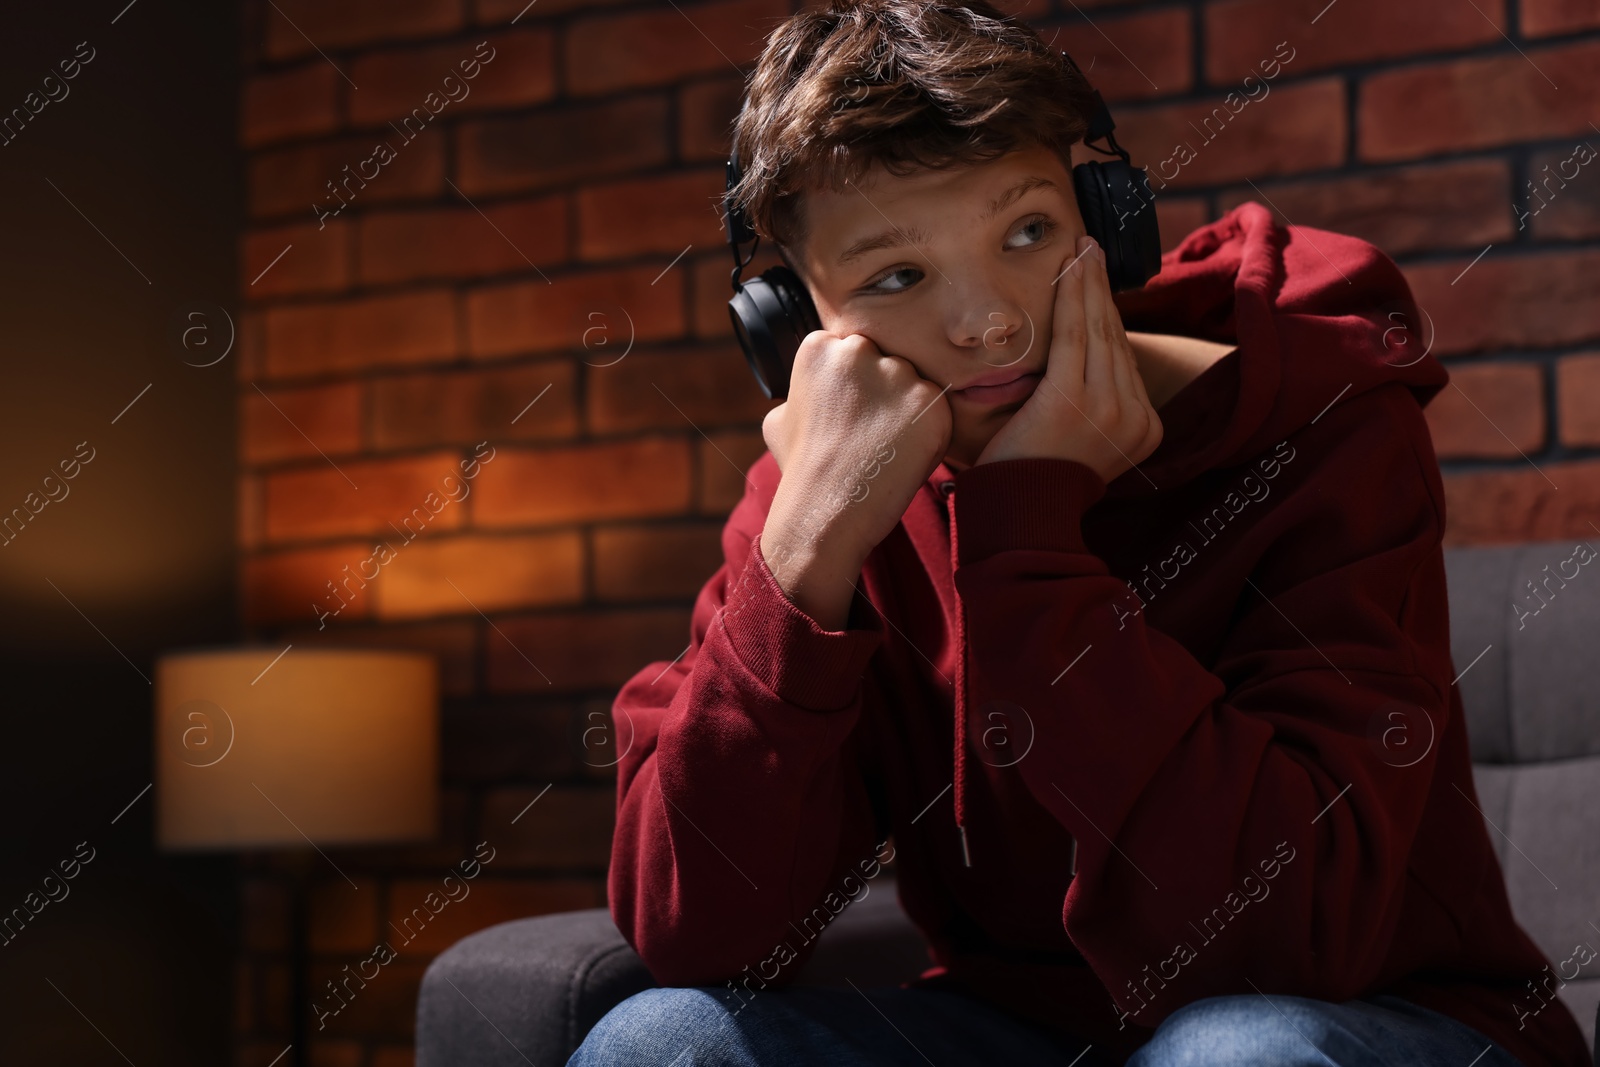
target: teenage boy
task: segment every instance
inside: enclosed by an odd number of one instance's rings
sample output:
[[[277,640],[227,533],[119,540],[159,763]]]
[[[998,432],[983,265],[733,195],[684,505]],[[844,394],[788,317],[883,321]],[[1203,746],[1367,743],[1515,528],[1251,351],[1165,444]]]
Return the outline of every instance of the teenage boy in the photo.
[[[608,899],[619,928],[661,984],[613,1008],[570,1064],[1287,1064],[1578,1067],[1588,1061],[1575,1020],[1558,999],[1530,1013],[1526,987],[1549,974],[1549,961],[1515,922],[1478,805],[1448,636],[1442,484],[1422,410],[1449,376],[1398,323],[1418,321],[1403,275],[1368,243],[1279,224],[1252,202],[1187,236],[1147,287],[1114,296],[1072,193],[1070,145],[1084,136],[1088,86],[1037,34],[979,0],[958,7],[908,0],[838,0],[781,24],[759,60],[734,134],[744,172],[737,200],[804,281],[823,324],[800,344],[787,397],[764,420],[766,445],[721,538],[726,560],[696,598],[686,653],[641,669],[614,701],[622,756]],[[908,986],[880,989],[791,987],[823,927],[892,857],[901,904],[929,941],[932,966]]]

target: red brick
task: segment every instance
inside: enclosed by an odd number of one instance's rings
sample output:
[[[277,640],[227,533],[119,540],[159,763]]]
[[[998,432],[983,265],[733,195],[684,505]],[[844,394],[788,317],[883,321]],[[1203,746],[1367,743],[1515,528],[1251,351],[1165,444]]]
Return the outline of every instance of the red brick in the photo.
[[[1557,365],[1557,385],[1558,421],[1562,443],[1569,447],[1600,446],[1600,352],[1590,352],[1561,359]]]
[[[1049,0],[994,0],[996,9],[1023,19],[1034,19],[1049,12],[1050,8]],[[831,5],[831,0],[800,0],[798,10],[802,12],[822,12],[828,10]],[[1081,6],[1101,6],[1134,2],[1134,0],[1086,0]]]
[[[667,100],[652,94],[588,105],[568,105],[530,115],[486,118],[465,122],[458,129],[456,147],[458,183],[466,195],[532,191],[641,170],[667,163],[670,151]]]
[[[345,222],[333,220],[320,227],[312,223],[276,227],[248,232],[242,237],[240,271],[244,295],[249,299],[259,300],[274,296],[333,292],[346,288],[351,282],[351,227]]]
[[[1048,12],[1050,8],[1049,0],[994,0],[996,7],[1003,12],[1010,14],[1019,19],[1028,20],[1034,20]]]
[[[362,389],[358,383],[343,383],[334,385],[258,391],[253,385],[243,390],[240,410],[241,436],[241,457],[244,462],[260,464],[325,455],[332,457],[357,451],[361,446]]]
[[[371,214],[361,218],[359,234],[360,277],[366,283],[387,283],[429,278],[468,278],[542,270],[565,262],[569,242],[567,197],[563,194],[526,200],[474,206]]]
[[[474,524],[481,528],[545,525],[566,522],[681,514],[688,508],[690,491],[688,437],[655,436],[622,442],[537,451],[500,449],[494,462],[481,470],[474,497]]]
[[[234,968],[234,1003],[232,1028],[235,1034],[251,1033],[257,1029],[256,1021],[257,1011],[257,979],[254,965],[245,960],[237,959]]]
[[[444,779],[470,787],[514,781],[568,780],[604,760],[604,741],[600,731],[589,733],[590,728],[604,723],[603,717],[583,719],[579,709],[584,702],[565,698],[516,697],[497,699],[477,698],[445,704],[441,719],[440,772]],[[486,625],[489,636],[499,639]]]
[[[361,581],[348,577],[359,573],[356,566],[371,554],[373,546],[362,542],[350,542],[340,545],[251,556],[243,563],[243,616],[253,625],[288,623],[310,625],[321,634],[331,632],[325,628],[369,617],[373,603]]]
[[[1404,271],[1419,305],[1425,310],[1436,328],[1435,355],[1508,348],[1537,347],[1577,343],[1600,336],[1600,302],[1594,299],[1594,278],[1600,271],[1600,249],[1525,256],[1496,256],[1492,251],[1468,270],[1471,258],[1408,266]]]
[[[291,1025],[290,1007],[291,979],[288,964],[274,962],[262,965],[260,975],[262,982],[261,1007],[262,1029],[268,1032],[287,1034]],[[281,1047],[273,1052],[281,1052]]]
[[[611,838],[615,820],[615,792],[597,788],[569,788],[554,786],[533,804],[541,789],[501,789],[484,796],[483,834],[497,850],[494,863],[530,869],[587,869],[603,871],[609,863]]]
[[[500,620],[486,638],[487,684],[490,693],[559,693],[601,688],[617,689],[648,662],[670,660],[680,654],[688,643],[688,610],[639,610],[611,613],[586,612]]]
[[[373,534],[398,539],[420,531],[425,534],[460,528],[464,520],[464,509],[444,492],[442,478],[461,476],[456,452],[440,452],[417,457],[345,462],[338,471],[325,464],[271,474],[266,479],[266,535],[272,541],[307,538]],[[441,505],[436,515],[424,502],[432,493]],[[491,467],[483,467],[480,480]]]
[[[532,4],[527,0],[477,0],[475,7],[477,23],[485,25],[496,26],[507,24],[516,19],[519,26],[558,14],[578,10],[586,11],[597,7],[624,4],[631,0],[539,0]]]
[[[1546,429],[1542,368],[1533,364],[1499,363],[1450,367],[1451,380],[1425,410],[1436,454],[1442,458],[1477,457],[1513,458],[1540,450],[1545,443]]]
[[[678,90],[679,157],[686,162],[716,161],[720,164],[727,159],[731,143],[731,125],[737,115],[743,99],[744,83],[741,77],[729,77],[692,83]]]
[[[1189,90],[1194,84],[1192,65],[1192,16],[1186,7],[1141,11],[1130,15],[1098,18],[1090,22],[1076,21],[1040,28],[1046,39],[1053,42],[1052,47],[1067,51],[1088,77],[1092,85],[1109,101],[1181,94]]]
[[[467,935],[502,922],[522,918],[605,906],[601,886],[593,879],[524,880],[479,878],[467,881],[458,874],[446,885],[442,879],[396,880],[391,887],[388,921],[392,945],[401,956],[437,954]]]
[[[386,624],[380,627],[365,625],[335,627],[332,623],[320,631],[314,625],[306,629],[284,630],[280,635],[287,641],[325,646],[371,648],[391,648],[427,652],[440,664],[441,694],[446,697],[464,697],[475,691],[478,633],[482,623],[463,620],[416,624]],[[445,811],[447,828],[451,826],[448,790]],[[371,550],[371,546],[364,546],[355,559],[364,559]],[[453,838],[448,832],[444,839],[448,843],[465,836],[464,829]],[[311,614],[308,605],[305,616],[309,621]],[[340,560],[341,566],[349,560]]]
[[[1301,172],[1339,165],[1344,159],[1346,139],[1345,89],[1341,78],[1275,85],[1254,101],[1236,93],[1230,108],[1225,95],[1199,103],[1181,103],[1121,111],[1117,136],[1138,164],[1148,167],[1151,185],[1158,194],[1168,186],[1186,187]]]
[[[1450,152],[1588,133],[1594,95],[1584,91],[1600,61],[1600,40],[1567,45],[1526,50],[1526,57],[1514,52],[1375,73],[1365,81],[1359,96],[1359,152],[1362,159],[1378,161],[1416,158],[1439,152]]]
[[[354,878],[354,889],[345,878],[330,878],[319,882],[310,891],[310,951],[317,953],[355,952],[364,955],[372,950],[381,935],[378,930],[378,883],[371,878]]]
[[[433,36],[458,28],[462,23],[464,0],[343,0],[339,3],[327,3],[320,0],[279,0],[263,9],[266,54],[274,59],[320,51],[329,52],[343,47],[380,41]]]
[[[709,434],[695,443],[700,473],[695,511],[699,514],[712,515],[725,520],[746,491],[746,473],[767,450],[762,432],[727,432]]]
[[[612,712],[612,697],[602,694],[579,701],[581,731],[577,745],[582,757],[575,759],[579,776],[589,781],[606,784],[614,790],[621,756],[619,747],[626,742],[626,736],[618,736]]]
[[[264,373],[264,327],[265,311],[257,307],[248,305],[236,315],[237,332],[236,337],[236,350],[238,361],[237,376],[242,382],[258,378]]]
[[[243,881],[240,888],[240,918],[242,943],[245,949],[252,952],[270,953],[287,952],[289,947],[290,903],[288,891],[284,885],[274,881],[251,878]]]
[[[463,112],[540,103],[551,98],[555,91],[553,34],[548,29],[534,28],[490,35],[469,43],[461,42],[421,49],[392,50],[364,55],[353,63],[349,72],[362,89],[350,96],[350,118],[355,123],[376,124],[413,114],[414,109],[423,109],[415,123],[425,127],[434,116],[424,99],[432,92],[441,103],[439,113],[459,114]],[[458,98],[453,98],[443,80],[453,76]]]
[[[720,203],[725,190],[725,171],[720,168],[679,172],[664,176],[585,186],[575,195],[578,219],[578,255],[585,260],[619,259],[654,253],[676,256],[692,244],[705,249],[727,242],[720,225]]]
[[[1371,242],[1393,256],[1434,249],[1470,248],[1475,252],[1488,243],[1509,240],[1512,235],[1510,174],[1505,162],[1484,160],[1391,169],[1334,178],[1260,184],[1260,193],[1248,187],[1226,191],[1219,198],[1219,208],[1224,212],[1245,201],[1270,198],[1270,205],[1294,224],[1349,234]]]
[[[591,272],[538,282],[523,282],[482,289],[469,294],[467,304],[468,343],[473,356],[490,357],[559,349],[584,349],[582,357],[592,365],[611,365],[629,351],[629,345],[680,338],[684,330],[683,274],[678,268],[662,274],[662,266],[654,264],[642,268]]]
[[[1239,80],[1252,73],[1260,79],[1263,61],[1272,61],[1280,43],[1288,43],[1282,53],[1293,57],[1282,65],[1291,76],[1342,66],[1464,48],[1502,40],[1500,31],[1506,27],[1505,0],[1476,0],[1474,4],[1411,4],[1382,0],[1340,0],[1330,9],[1327,0],[1224,0],[1206,6],[1207,79],[1214,84]]]
[[[276,1059],[281,1056],[288,1041],[287,1016],[280,1031],[282,1035],[281,1039],[269,1040],[236,1040],[234,1044],[235,1055],[231,1067],[282,1067],[284,1059]],[[268,1029],[263,1022],[258,1028],[264,1032]]]
[[[442,539],[421,539],[409,545],[396,544],[397,557],[385,566],[375,586],[377,616],[389,620],[485,613],[521,608],[578,603],[583,595],[583,554],[581,537],[575,533],[563,532],[550,534],[508,537],[465,536]]]
[[[1541,463],[1538,471],[1524,461],[1502,470],[1456,475],[1444,479],[1447,522],[1444,546],[1536,541],[1594,537],[1595,501],[1600,499],[1600,461],[1566,463]]]
[[[311,952],[320,953],[353,953],[364,955],[372,949],[380,937],[378,927],[378,885],[370,878],[353,879],[355,886],[343,877],[319,882],[310,889],[308,931]]]
[[[1520,26],[1522,34],[1529,37],[1541,37],[1600,27],[1600,7],[1591,0],[1520,0]]]
[[[578,429],[575,375],[571,360],[546,360],[527,366],[442,372],[381,379],[374,383],[373,439],[377,448],[403,448],[444,444],[473,445],[486,440],[554,440],[574,437]]]
[[[236,525],[237,548],[243,551],[251,551],[259,547],[261,535],[262,488],[260,479],[250,474],[241,474],[236,481],[236,502],[237,506]]]
[[[688,429],[697,430],[742,423],[759,425],[774,402],[764,396],[736,345],[723,344],[698,350],[634,351],[623,364],[590,369],[587,374],[588,425],[595,433],[616,434],[645,429]]]
[[[326,1040],[312,1040],[308,1046],[310,1067],[363,1067],[364,1048],[362,1042],[355,1040],[332,1041]],[[323,1001],[325,1008],[330,1001]],[[352,988],[356,987],[352,981]]]
[[[1204,198],[1175,196],[1170,195],[1157,198],[1156,203],[1162,250],[1167,251],[1177,246],[1190,233],[1211,221],[1209,209]]]
[[[1595,146],[1600,144],[1600,137],[1590,137],[1568,148],[1531,154],[1528,175],[1518,197],[1528,215],[1518,215],[1519,227],[1531,226],[1534,236],[1543,239],[1554,238],[1579,239],[1600,237],[1600,162],[1595,157]],[[1587,148],[1590,154],[1590,163],[1580,163],[1579,148]]]
[[[1049,0],[991,0],[996,8],[1002,12],[1023,20],[1034,21],[1050,12],[1051,6]],[[831,0],[801,0],[798,6],[801,11],[825,12],[831,5]],[[1114,0],[1114,2],[1128,2],[1128,0]]]
[[[391,130],[329,142],[253,153],[249,163],[249,209],[254,218],[295,213],[312,222],[331,221],[334,212],[343,213],[340,198],[364,209],[374,204],[435,196],[443,190],[443,135],[430,128],[409,142]],[[359,171],[364,161],[372,158],[379,142],[387,144],[396,155],[362,186]],[[334,183],[340,190],[336,196],[327,183]],[[372,166],[364,168],[371,175]]]
[[[339,79],[335,70],[319,58],[313,62],[286,71],[249,77],[244,83],[241,94],[240,142],[248,149],[272,142],[327,133],[338,128],[337,96]]]
[[[609,93],[630,88],[665,85],[689,76],[751,64],[759,56],[767,36],[792,13],[785,0],[712,0],[684,8],[653,9],[576,19],[567,27],[562,58],[567,90],[577,96]]]
[[[312,375],[382,366],[409,365],[452,358],[456,353],[455,304],[453,294],[447,290],[425,290],[365,299],[275,308],[265,316],[266,370],[273,377]]]
[[[720,522],[687,525],[656,525],[598,529],[593,532],[595,595],[605,601],[661,600],[679,598],[691,601],[723,562]]]

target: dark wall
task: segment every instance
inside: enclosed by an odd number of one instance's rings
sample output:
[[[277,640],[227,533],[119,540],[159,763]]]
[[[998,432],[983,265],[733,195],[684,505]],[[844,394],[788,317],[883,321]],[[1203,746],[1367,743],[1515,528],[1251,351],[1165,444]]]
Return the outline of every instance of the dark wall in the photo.
[[[223,350],[234,299],[241,172],[235,152],[237,13],[227,4],[109,0],[87,4],[14,6],[0,41],[0,673],[0,803],[0,916],[34,903],[31,921],[0,934],[0,1062],[209,1064],[226,1063],[232,1004],[233,876],[231,860],[161,857],[152,841],[151,685],[154,657],[167,647],[234,640],[234,353],[206,368]],[[49,884],[58,899],[39,907],[46,876],[77,859],[76,877]],[[208,319],[191,319],[187,350],[173,324],[190,307],[207,308]]]

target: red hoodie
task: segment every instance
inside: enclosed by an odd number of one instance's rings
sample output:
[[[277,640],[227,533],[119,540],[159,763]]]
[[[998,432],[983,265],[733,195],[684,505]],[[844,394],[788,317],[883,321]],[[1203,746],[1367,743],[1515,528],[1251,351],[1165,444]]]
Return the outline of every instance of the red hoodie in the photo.
[[[845,630],[826,632],[781,593],[757,540],[781,476],[770,452],[755,462],[721,536],[726,561],[697,595],[685,654],[641,669],[617,694],[618,816],[608,880],[612,916],[660,984],[730,986],[729,1005],[791,981],[829,919],[868,891],[891,833],[900,903],[928,940],[933,964],[913,985],[954,988],[1126,1056],[1178,1007],[1203,997],[1257,991],[1337,1001],[1388,991],[1461,1020],[1532,1066],[1588,1067],[1589,1054],[1566,1006],[1529,993],[1550,962],[1514,920],[1477,798],[1448,631],[1442,483],[1422,409],[1449,378],[1405,325],[1419,321],[1402,274],[1371,244],[1323,231],[1279,227],[1265,208],[1250,202],[1186,238],[1147,287],[1117,296],[1128,329],[1190,335],[1238,345],[1161,408],[1165,437],[1153,456],[1108,484],[1077,461],[1031,457],[933,473],[863,568]]]

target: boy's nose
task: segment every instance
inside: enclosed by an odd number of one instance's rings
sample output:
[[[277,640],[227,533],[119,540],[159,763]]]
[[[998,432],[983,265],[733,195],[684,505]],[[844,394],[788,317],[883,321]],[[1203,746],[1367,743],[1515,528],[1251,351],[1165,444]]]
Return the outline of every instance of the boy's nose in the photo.
[[[1034,333],[1030,318],[1024,309],[1014,306],[999,311],[991,305],[991,310],[981,317],[974,313],[963,316],[951,335],[952,341],[965,348],[981,348],[984,361],[991,366],[1005,366],[1023,359],[1031,347]]]

